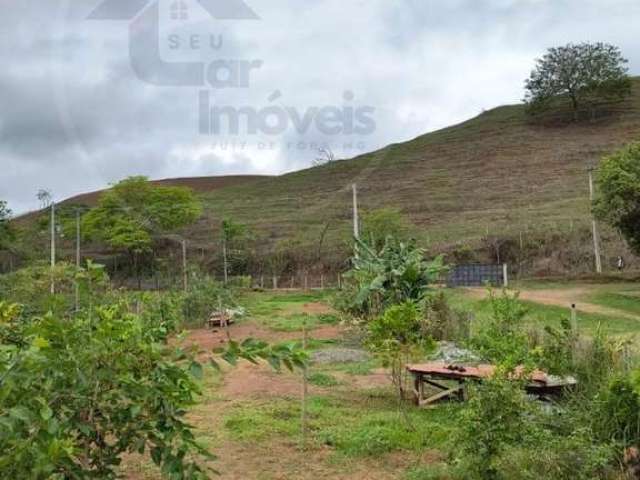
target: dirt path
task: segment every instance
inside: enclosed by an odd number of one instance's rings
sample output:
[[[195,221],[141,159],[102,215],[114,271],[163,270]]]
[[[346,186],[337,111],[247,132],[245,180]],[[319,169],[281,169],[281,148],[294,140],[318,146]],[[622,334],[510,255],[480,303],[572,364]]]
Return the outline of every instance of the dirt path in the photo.
[[[608,316],[640,321],[640,317],[624,311],[591,303],[581,300],[589,296],[593,289],[587,286],[582,286],[563,289],[548,289],[520,290],[520,299],[546,305],[563,307],[570,309],[575,302],[578,312],[597,314]],[[467,288],[466,290],[471,297],[478,299],[484,299],[488,297],[488,293],[486,289],[482,288]]]
[[[275,435],[267,441],[248,442],[234,440],[225,434],[225,418],[235,406],[287,398],[298,398],[302,390],[302,381],[299,373],[275,372],[267,365],[255,365],[242,361],[234,368],[223,366],[223,376],[214,387],[206,389],[202,400],[189,414],[188,421],[197,426],[199,437],[206,438],[210,448],[218,457],[211,465],[218,472],[220,480],[312,480],[321,479],[344,480],[397,480],[410,464],[441,462],[441,453],[427,450],[421,455],[404,452],[395,452],[374,457],[335,461],[332,448],[315,444],[305,451],[300,450],[297,438]],[[250,337],[263,340],[271,343],[301,338],[301,332],[282,332],[272,330],[255,320],[247,319],[230,326],[228,333],[237,342]],[[181,344],[199,350],[203,359],[212,349],[222,347],[227,341],[227,330],[198,329],[190,332]],[[379,368],[368,375],[351,376],[343,372],[333,372],[334,376],[351,392],[355,390],[369,390],[389,385],[388,372]],[[160,480],[156,468],[147,467],[148,461],[133,456],[128,462],[127,478],[131,480]],[[329,306],[319,302],[290,305],[285,314],[306,313],[317,315],[334,312]],[[309,338],[327,340],[343,338],[345,331],[341,326],[321,326],[309,332]],[[329,387],[309,385],[309,395],[323,395],[329,392]]]
[[[299,339],[303,336],[301,332],[287,332],[275,331],[268,328],[253,321],[242,321],[241,323],[233,324],[229,327],[229,334],[234,341],[242,341],[248,338],[252,338],[269,342],[281,342]],[[216,328],[218,329],[198,329],[190,331],[184,342],[185,346],[196,346],[203,350],[210,351],[214,348],[218,348],[227,344],[227,333],[225,329]],[[328,325],[314,329],[309,332],[310,337],[317,340],[329,340],[339,338],[341,334],[341,330],[340,326]]]

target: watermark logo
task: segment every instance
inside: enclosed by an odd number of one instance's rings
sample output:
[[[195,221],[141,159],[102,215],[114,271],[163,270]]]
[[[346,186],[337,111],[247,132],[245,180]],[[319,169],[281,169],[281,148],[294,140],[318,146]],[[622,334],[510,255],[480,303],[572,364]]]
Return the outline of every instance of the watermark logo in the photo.
[[[247,89],[251,86],[255,72],[263,67],[263,61],[258,59],[223,58],[228,39],[222,34],[229,21],[248,21],[261,19],[244,0],[103,0],[88,18],[92,20],[117,20],[129,22],[129,52],[132,69],[140,80],[158,86],[193,87],[197,92],[199,119],[198,131],[202,136],[229,137],[235,138],[245,135],[278,136],[292,131],[303,140],[314,135],[320,138],[337,137],[353,138],[372,134],[376,129],[375,108],[367,105],[357,105],[353,91],[346,91],[334,105],[299,107],[287,105],[280,90],[276,90],[260,105],[231,105],[222,103],[216,93],[224,89]],[[217,32],[212,32],[208,22],[191,21],[203,12],[209,20],[215,20]],[[195,31],[205,25],[206,32]],[[236,57],[238,53],[227,56]]]
[[[341,106],[315,106],[301,109],[281,103],[282,94],[279,90],[274,92],[268,97],[266,105],[257,108],[249,105],[242,106],[222,105],[213,104],[210,91],[202,90],[199,96],[200,118],[200,134],[205,135],[224,135],[237,136],[246,134],[251,135],[282,135],[293,128],[298,135],[303,136],[309,134],[312,129],[324,136],[362,136],[371,134],[375,131],[376,123],[374,118],[375,108],[371,106],[358,106],[354,104],[355,96],[351,91],[344,92]]]
[[[183,62],[167,62],[162,58],[161,47],[162,36],[160,30],[160,0],[104,0],[88,17],[92,20],[116,20],[129,21],[129,50],[131,65],[138,78],[145,82],[160,86],[203,86],[208,82],[215,88],[239,87],[246,88],[249,82],[246,76],[251,70],[262,66],[262,62],[258,60],[219,59],[208,65],[203,61]],[[259,16],[242,0],[194,0],[215,20],[258,20]],[[175,21],[186,21],[190,18],[189,5],[185,0],[178,0],[170,3],[170,18]],[[179,39],[174,35],[166,39],[171,49],[179,45]],[[196,40],[191,38],[191,47],[196,48]]]

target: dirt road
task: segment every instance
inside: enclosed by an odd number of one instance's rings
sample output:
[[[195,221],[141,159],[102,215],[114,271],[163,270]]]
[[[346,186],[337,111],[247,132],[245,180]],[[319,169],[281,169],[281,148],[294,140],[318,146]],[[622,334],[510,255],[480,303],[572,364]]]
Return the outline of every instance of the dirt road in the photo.
[[[520,299],[546,305],[565,307],[570,310],[572,304],[576,304],[578,312],[597,314],[640,321],[640,316],[635,315],[624,311],[591,303],[581,299],[588,298],[590,294],[596,290],[596,287],[584,286],[562,289],[558,288],[554,289],[544,289],[520,290]],[[488,297],[488,293],[486,289],[482,288],[466,288],[470,296],[477,299],[483,299]]]

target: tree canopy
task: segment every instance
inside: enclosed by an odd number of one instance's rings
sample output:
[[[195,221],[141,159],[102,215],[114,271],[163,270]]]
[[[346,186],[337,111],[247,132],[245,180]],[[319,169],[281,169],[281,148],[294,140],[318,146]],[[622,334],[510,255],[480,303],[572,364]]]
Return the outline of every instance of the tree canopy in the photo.
[[[11,226],[10,221],[13,212],[9,209],[6,201],[0,200],[0,249],[5,249],[10,246],[14,239],[14,232]]]
[[[579,44],[570,44],[560,47],[550,48],[544,56],[536,61],[536,66],[526,83],[526,101],[530,108],[530,113],[548,109],[558,100],[565,99],[569,101],[576,121],[581,110],[588,107],[592,113],[598,104],[619,100],[630,94],[631,84],[627,72],[626,61],[618,47],[603,43],[583,43]]]
[[[603,159],[597,173],[598,195],[594,203],[594,211],[597,217],[614,227],[623,235],[634,252],[640,255],[640,143],[634,143],[619,151]]]
[[[415,232],[415,228],[399,209],[391,208],[381,208],[364,213],[362,222],[363,226],[362,236],[368,244],[379,250],[383,247],[387,238],[391,236],[400,241],[409,241]]]
[[[142,253],[151,249],[154,236],[173,231],[193,223],[202,214],[202,206],[190,189],[181,187],[170,187],[153,185],[146,177],[138,176],[128,178],[120,182],[103,194],[97,207],[88,212],[83,219],[84,231],[90,237],[105,241],[113,248],[134,253]]]

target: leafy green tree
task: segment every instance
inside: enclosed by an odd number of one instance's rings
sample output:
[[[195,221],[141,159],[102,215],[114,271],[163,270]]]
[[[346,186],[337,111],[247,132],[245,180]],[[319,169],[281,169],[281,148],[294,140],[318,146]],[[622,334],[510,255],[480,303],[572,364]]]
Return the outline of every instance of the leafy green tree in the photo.
[[[367,341],[367,346],[372,353],[382,361],[383,366],[390,368],[392,381],[400,399],[405,399],[409,374],[406,367],[409,362],[421,360],[435,344],[429,331],[428,324],[424,314],[418,307],[415,302],[408,301],[400,305],[394,305],[387,309],[384,314],[368,324]]]
[[[640,143],[634,143],[614,154],[604,158],[598,170],[597,175],[598,194],[594,203],[594,212],[596,216],[618,230],[625,238],[630,247],[635,253],[640,254]]]
[[[15,233],[10,223],[12,212],[8,207],[6,201],[0,200],[0,250],[7,249],[11,246],[15,239]]]
[[[5,328],[17,325],[21,328],[19,342],[13,344],[11,335],[3,335],[0,351],[0,382],[3,393],[0,397],[0,470],[6,478],[59,479],[116,478],[116,469],[125,453],[148,453],[168,478],[198,479],[207,477],[190,454],[206,455],[206,450],[197,443],[184,417],[186,407],[194,403],[199,388],[193,375],[201,372],[194,362],[183,366],[175,362],[167,349],[157,346],[154,330],[146,328],[140,317],[130,314],[121,304],[107,307],[97,307],[92,317],[81,315],[70,319],[48,314],[41,318],[24,318],[19,322],[5,322]],[[4,308],[11,317],[11,306]]]
[[[0,469],[3,478],[44,480],[83,479],[116,479],[123,456],[134,454],[148,455],[167,479],[196,480],[210,478],[202,462],[213,457],[196,440],[193,429],[186,421],[187,410],[198,398],[203,368],[188,351],[168,342],[169,336],[176,333],[180,303],[175,297],[145,294],[138,297],[140,314],[134,314],[125,296],[70,316],[51,313],[41,316],[29,316],[18,306],[0,300]],[[220,351],[223,360],[234,365],[240,358],[255,363],[263,359],[278,370],[283,366],[290,369],[303,367],[308,359],[307,353],[294,342],[272,346],[260,341],[248,339],[240,343],[231,341],[226,351]],[[212,357],[212,366],[219,366]]]
[[[383,208],[367,212],[363,215],[362,220],[363,229],[362,236],[368,243],[378,249],[382,248],[388,236],[404,242],[409,241],[411,236],[414,232],[415,228],[407,219],[400,210],[392,208]]]
[[[593,115],[598,104],[622,99],[629,95],[631,90],[631,83],[627,73],[626,61],[618,47],[603,43],[581,43],[552,48],[541,58],[525,84],[526,94],[525,100],[530,108],[530,112],[542,111],[554,106],[557,101],[564,98],[569,100],[576,121],[582,108],[589,107]]]
[[[116,250],[127,252],[132,258],[139,275],[138,256],[151,251],[155,237],[179,229],[195,222],[202,214],[202,205],[191,190],[183,187],[170,187],[153,185],[146,177],[137,176],[125,179],[115,185],[101,196],[98,206],[87,213],[83,219],[83,230],[88,237],[103,241]]]

